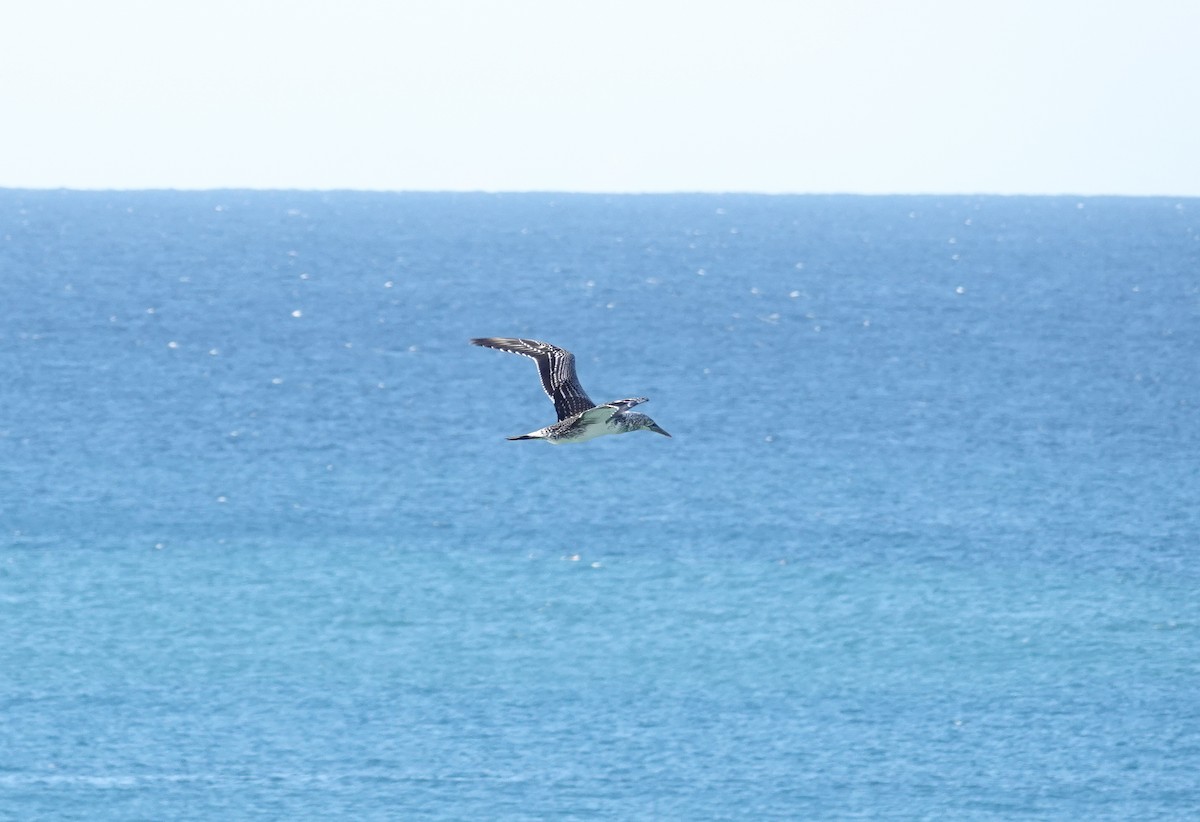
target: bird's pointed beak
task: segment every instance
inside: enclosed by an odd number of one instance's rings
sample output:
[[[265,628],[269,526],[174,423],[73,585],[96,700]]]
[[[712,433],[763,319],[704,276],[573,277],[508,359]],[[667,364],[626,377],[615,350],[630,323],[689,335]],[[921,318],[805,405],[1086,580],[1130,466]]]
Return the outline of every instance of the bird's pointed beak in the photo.
[[[656,433],[663,435],[667,437],[672,437],[669,433],[655,423],[653,423],[648,426],[648,429]]]

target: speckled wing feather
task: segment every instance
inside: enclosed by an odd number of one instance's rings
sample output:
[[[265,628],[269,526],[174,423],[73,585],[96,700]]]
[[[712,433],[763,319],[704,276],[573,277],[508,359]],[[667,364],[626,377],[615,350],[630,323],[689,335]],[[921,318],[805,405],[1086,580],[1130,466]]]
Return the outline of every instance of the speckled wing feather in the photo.
[[[615,413],[623,413],[636,406],[648,401],[649,398],[641,397],[639,398],[633,398],[618,400],[604,404],[604,407],[613,408]]]
[[[534,359],[537,364],[544,390],[553,402],[560,421],[595,407],[595,403],[589,398],[579,383],[576,373],[574,356],[570,352],[542,341],[514,338],[476,338],[471,340],[472,344],[526,356]]]

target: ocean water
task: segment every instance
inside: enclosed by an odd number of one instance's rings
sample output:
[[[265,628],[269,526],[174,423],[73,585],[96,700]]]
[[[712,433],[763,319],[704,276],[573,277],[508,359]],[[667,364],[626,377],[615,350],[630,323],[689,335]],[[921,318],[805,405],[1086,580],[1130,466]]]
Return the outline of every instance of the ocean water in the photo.
[[[624,196],[254,192],[6,192],[0,191],[0,812],[2,820],[313,819],[1195,819],[1200,803],[1200,201],[1156,198]],[[531,361],[467,345],[470,336],[543,338],[575,351],[582,383],[597,401],[637,395],[673,439],[642,433],[561,447],[503,439],[554,421]]]

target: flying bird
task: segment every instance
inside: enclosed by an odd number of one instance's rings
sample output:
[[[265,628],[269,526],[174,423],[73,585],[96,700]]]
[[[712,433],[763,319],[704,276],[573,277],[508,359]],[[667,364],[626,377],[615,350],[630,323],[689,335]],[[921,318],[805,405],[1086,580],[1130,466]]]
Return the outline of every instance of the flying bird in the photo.
[[[588,396],[577,379],[574,354],[545,342],[529,339],[488,337],[471,339],[471,344],[522,355],[533,359],[537,364],[543,388],[555,406],[558,422],[524,435],[506,438],[510,440],[543,439],[553,444],[587,441],[601,436],[647,430],[666,436],[671,436],[648,416],[630,409],[647,401],[646,397],[623,399],[597,406]]]

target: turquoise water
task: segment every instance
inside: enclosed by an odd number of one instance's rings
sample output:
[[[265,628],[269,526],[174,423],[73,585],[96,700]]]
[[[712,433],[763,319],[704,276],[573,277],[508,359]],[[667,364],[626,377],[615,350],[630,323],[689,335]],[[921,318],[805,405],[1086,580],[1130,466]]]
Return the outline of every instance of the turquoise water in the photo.
[[[105,193],[0,191],[0,637],[0,817],[19,819],[306,818],[402,819],[1190,818],[1200,806],[1200,606],[1198,600],[1200,208],[1194,200],[1021,198]],[[649,395],[647,410],[674,438],[638,433],[570,447],[503,440],[554,420],[531,363],[467,345],[481,335],[537,336],[575,350],[583,385],[595,399]]]

